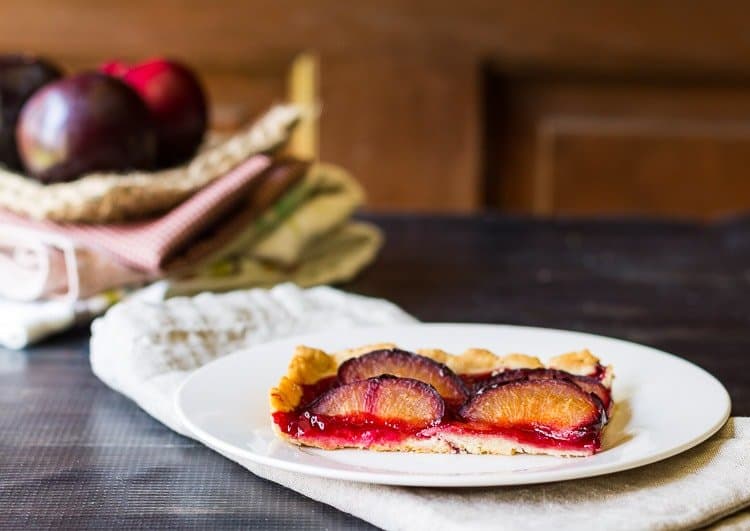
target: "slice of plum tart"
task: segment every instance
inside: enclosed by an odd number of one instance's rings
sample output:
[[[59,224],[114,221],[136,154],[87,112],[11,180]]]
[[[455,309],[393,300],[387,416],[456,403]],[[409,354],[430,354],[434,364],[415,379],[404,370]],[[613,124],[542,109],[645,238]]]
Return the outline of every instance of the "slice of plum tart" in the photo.
[[[482,349],[470,349],[460,355],[452,355],[435,348],[408,352],[390,344],[377,344],[330,354],[320,350],[304,346],[297,347],[286,374],[270,392],[271,418],[275,434],[294,444],[326,449],[355,448],[383,451],[402,451],[509,455],[519,453],[564,456],[589,456],[600,450],[602,434],[613,410],[611,391],[614,374],[611,366],[604,366],[587,350],[564,354],[551,359],[546,367],[537,357],[520,354],[499,356]]]

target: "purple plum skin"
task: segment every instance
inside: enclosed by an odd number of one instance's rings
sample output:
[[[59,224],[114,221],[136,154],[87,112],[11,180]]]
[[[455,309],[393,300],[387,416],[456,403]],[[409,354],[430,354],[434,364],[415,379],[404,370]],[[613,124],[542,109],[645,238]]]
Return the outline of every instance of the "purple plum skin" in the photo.
[[[155,164],[157,143],[156,132],[149,111],[136,92],[123,82],[99,72],[87,72],[48,84],[33,95],[23,108],[17,125],[16,138],[21,159],[27,173],[44,184],[72,181],[89,172],[123,172],[131,170],[150,170]]]
[[[387,349],[374,351],[346,361],[339,367],[338,376],[340,382],[346,383],[386,374],[417,379],[433,385],[444,398],[450,402],[456,404],[463,403],[468,397],[468,391],[462,381],[446,366],[424,356],[398,349]]]
[[[43,59],[25,55],[15,54],[0,55],[0,163],[14,171],[22,171],[22,165],[17,151],[15,131],[19,115],[24,104],[36,91],[48,83],[61,77],[61,71],[54,65]]]

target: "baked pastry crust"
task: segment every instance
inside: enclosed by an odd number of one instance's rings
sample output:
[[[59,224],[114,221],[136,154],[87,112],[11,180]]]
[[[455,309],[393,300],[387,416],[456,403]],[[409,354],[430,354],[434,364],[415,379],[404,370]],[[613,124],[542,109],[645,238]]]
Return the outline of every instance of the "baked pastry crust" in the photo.
[[[517,369],[555,369],[583,376],[598,374],[597,378],[607,389],[611,388],[614,375],[613,366],[601,366],[598,358],[587,349],[567,353],[551,358],[546,367],[538,357],[517,353],[498,355],[486,349],[472,348],[457,356],[439,349],[418,349],[413,352],[443,364],[459,375],[486,374],[498,374],[506,370]],[[378,343],[332,353],[306,346],[297,346],[286,373],[270,392],[270,414],[294,412],[301,404],[305,386],[309,386],[328,378],[336,376],[339,366],[349,359],[378,350],[398,348],[394,343]],[[540,448],[515,442],[502,437],[486,437],[436,429],[422,431],[419,437],[409,437],[395,444],[371,444],[368,449],[387,451],[409,451],[439,453],[462,453],[511,455],[517,453],[526,453],[568,456],[580,456],[591,455],[592,451],[579,451],[568,449]],[[278,436],[297,445],[305,445],[305,442],[284,433],[274,421],[273,427]]]

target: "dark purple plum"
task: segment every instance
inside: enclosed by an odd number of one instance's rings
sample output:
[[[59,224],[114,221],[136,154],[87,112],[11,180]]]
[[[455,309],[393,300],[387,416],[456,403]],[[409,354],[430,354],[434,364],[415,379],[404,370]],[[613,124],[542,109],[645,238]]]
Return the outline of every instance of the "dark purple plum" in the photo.
[[[553,369],[545,369],[515,369],[507,370],[496,375],[481,384],[482,387],[494,385],[495,384],[527,379],[528,380],[552,379],[559,380],[566,380],[570,381],[586,392],[594,394],[601,402],[605,411],[609,412],[612,403],[610,390],[606,388],[602,383],[595,378],[587,376],[575,375],[564,371]]]
[[[149,111],[137,93],[121,81],[101,73],[87,72],[51,83],[35,93],[23,108],[17,126],[17,144],[23,165],[27,173],[44,183],[69,182],[89,172],[103,171],[118,172],[140,169],[152,169],[156,159],[156,133]]]
[[[16,146],[15,130],[19,115],[23,106],[33,93],[46,84],[61,77],[61,71],[55,66],[46,60],[32,56],[16,54],[0,55],[0,162],[8,168],[14,171],[21,171],[22,167]]]
[[[308,409],[311,414],[335,417],[354,417],[365,415],[387,422],[405,423],[417,428],[432,426],[440,422],[445,412],[445,405],[441,397],[433,387],[418,380],[407,378],[399,378],[391,376],[379,376],[342,385],[334,388],[319,397]]]
[[[551,379],[541,379],[533,380],[525,379],[504,383],[500,383],[481,389],[459,410],[459,415],[467,421],[480,422],[492,425],[514,428],[545,428],[562,433],[596,425],[602,423],[602,413],[599,406],[589,393],[584,391],[570,381]]]
[[[444,399],[450,403],[459,405],[465,401],[468,396],[468,391],[465,385],[451,369],[444,365],[424,356],[397,349],[388,349],[375,351],[346,361],[339,367],[338,374],[339,381],[343,383],[349,383],[385,374],[406,378],[412,378],[432,385]]]

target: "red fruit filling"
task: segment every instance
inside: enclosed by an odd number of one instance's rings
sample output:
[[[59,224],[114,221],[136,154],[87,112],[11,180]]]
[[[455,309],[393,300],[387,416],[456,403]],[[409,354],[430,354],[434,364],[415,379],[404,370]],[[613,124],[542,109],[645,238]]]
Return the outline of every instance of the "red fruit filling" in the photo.
[[[307,436],[314,436],[318,442],[327,441],[327,445],[332,447],[341,445],[367,447],[373,444],[383,444],[400,441],[407,434],[413,434],[440,423],[445,414],[445,403],[433,387],[418,380],[386,375],[331,387],[296,415],[287,416],[277,413],[274,418],[283,430],[303,441]]]

